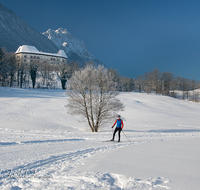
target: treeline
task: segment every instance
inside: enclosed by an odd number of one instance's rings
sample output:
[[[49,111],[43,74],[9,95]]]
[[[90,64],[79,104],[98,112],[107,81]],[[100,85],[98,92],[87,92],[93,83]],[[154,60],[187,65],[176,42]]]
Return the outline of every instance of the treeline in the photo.
[[[74,72],[80,69],[79,63],[72,61],[66,64],[58,65],[54,65],[44,62],[32,62],[28,64],[23,64],[19,65],[16,60],[14,53],[8,53],[0,47],[0,85],[5,86],[25,88],[58,88],[61,86],[64,90],[66,85],[67,80],[71,78]],[[199,91],[196,89],[200,89],[200,82],[180,77],[175,77],[174,73],[168,72],[161,73],[157,68],[149,72],[146,72],[143,76],[138,76],[134,79],[125,77],[120,75],[117,70],[109,69],[109,70],[114,76],[114,81],[116,85],[116,90],[126,92],[136,91],[140,92],[161,94],[164,95],[171,96],[176,98],[185,99],[198,102],[199,100]],[[94,63],[90,62],[85,65],[92,64]]]
[[[116,83],[116,87],[118,91],[130,92],[132,91],[143,92],[148,94],[150,93],[154,93],[173,97],[181,99],[186,99],[192,101],[198,102],[199,101],[200,89],[200,81],[197,81],[188,79],[181,77],[175,77],[174,73],[169,72],[165,72],[163,73],[158,70],[158,68],[155,69],[149,72],[147,72],[143,75],[141,76],[137,76],[134,80],[133,78],[121,77],[117,71],[117,70],[110,69],[110,71],[114,74],[115,78],[114,79]]]
[[[58,65],[54,65],[44,62],[33,62],[26,64],[21,64],[17,63],[17,61],[15,57],[15,53],[8,53],[0,47],[0,86],[6,86],[24,88],[49,88],[53,89],[61,87],[64,89],[67,81],[71,77],[73,73],[81,68],[77,62],[72,61],[66,64]],[[118,91],[133,91],[135,88],[134,79],[125,77],[121,77],[117,71],[117,70],[110,69],[114,76],[114,80],[116,83],[116,87]],[[87,65],[93,64],[95,63],[89,62],[82,67],[84,67]]]
[[[155,92],[156,94],[160,94],[174,97],[176,98],[185,99],[198,102],[199,100],[199,91],[196,89],[200,89],[200,82],[198,81],[188,79],[181,77],[175,77],[175,75],[174,74],[170,72],[166,72],[162,73],[157,68],[153,70],[153,71],[145,73],[143,76],[139,76],[134,80],[135,84],[135,90],[139,91],[140,92],[144,92],[148,93]]]
[[[0,48],[0,85],[3,86],[17,87],[24,88],[31,88],[29,87],[36,88],[58,88],[59,84],[58,85],[59,80],[62,88],[63,89],[65,89],[65,84],[67,80],[71,77],[73,72],[78,69],[79,69],[79,65],[77,62],[73,62],[73,61],[69,63],[60,65],[56,65],[50,64],[46,62],[37,62],[37,61],[26,64],[19,64],[16,59],[15,57],[15,53],[8,53],[2,48]]]
[[[114,76],[114,82],[116,83],[116,87],[117,91],[130,92],[135,90],[135,80],[133,78],[129,78],[122,76],[121,77],[117,70],[113,69],[109,69],[109,70]]]

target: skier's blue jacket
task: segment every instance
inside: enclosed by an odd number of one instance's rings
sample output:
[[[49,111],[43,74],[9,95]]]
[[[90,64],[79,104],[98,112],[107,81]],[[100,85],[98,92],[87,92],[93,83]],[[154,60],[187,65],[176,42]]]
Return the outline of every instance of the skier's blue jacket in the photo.
[[[119,119],[117,119],[113,125],[113,128],[117,122],[116,128],[117,127],[118,128],[121,128],[122,129],[124,125],[123,122],[123,120]]]

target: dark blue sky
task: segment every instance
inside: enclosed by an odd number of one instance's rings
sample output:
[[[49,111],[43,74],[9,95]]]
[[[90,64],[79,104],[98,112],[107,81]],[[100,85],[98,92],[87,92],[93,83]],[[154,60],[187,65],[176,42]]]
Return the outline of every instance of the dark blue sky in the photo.
[[[66,29],[75,37],[84,41],[87,48],[93,54],[107,66],[118,70],[121,75],[134,78],[138,75],[142,75],[146,72],[150,71],[157,67],[163,72],[168,71],[172,72],[177,76],[200,80],[200,1],[187,0],[69,0],[35,0],[31,1],[23,0],[0,0],[2,4],[16,13],[27,23],[39,32],[43,32],[50,28],[54,30],[61,27]]]

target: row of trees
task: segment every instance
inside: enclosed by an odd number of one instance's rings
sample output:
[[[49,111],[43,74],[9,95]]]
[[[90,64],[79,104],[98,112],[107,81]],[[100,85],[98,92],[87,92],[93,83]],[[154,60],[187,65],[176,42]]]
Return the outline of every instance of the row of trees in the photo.
[[[117,91],[130,92],[135,90],[135,83],[133,78],[129,78],[122,76],[121,77],[117,70],[113,69],[109,69],[109,70],[113,75],[113,79],[116,84],[116,89]]]
[[[17,86],[21,88],[29,88],[31,83],[32,88],[49,88],[57,88],[60,79],[61,85],[64,90],[67,80],[71,78],[74,72],[80,70],[79,64],[73,61],[66,64],[58,65],[53,65],[48,63],[42,62],[33,62],[27,65],[23,64],[19,65],[16,60],[14,53],[7,53],[0,47],[0,81],[2,86]],[[134,79],[120,76],[117,70],[109,69],[109,72],[112,73],[116,88],[117,91],[126,91],[124,92],[136,91],[149,93],[154,92],[157,94],[160,94],[195,101],[199,101],[199,93],[196,89],[200,89],[200,83],[197,81],[184,78],[180,77],[175,77],[173,73],[167,72],[161,73],[157,68],[149,72],[145,73],[143,76],[139,76]],[[93,65],[93,63],[88,63],[85,65]]]
[[[7,86],[14,87],[12,86],[23,88],[31,88],[29,87],[36,88],[34,87],[41,88],[54,88],[59,87],[58,82],[60,79],[62,89],[67,88],[65,87],[67,80],[71,77],[74,72],[81,69],[79,66],[78,62],[72,61],[66,64],[58,65],[54,65],[44,62],[32,62],[28,64],[18,64],[15,58],[15,53],[8,53],[4,51],[0,47],[0,80],[1,86]],[[116,84],[116,90],[121,91],[125,91],[129,92],[135,89],[134,79],[120,76],[117,70],[109,69],[109,70],[113,75],[113,79]],[[86,65],[95,65],[91,62],[84,64]]]
[[[155,92],[156,94],[160,94],[170,96],[177,98],[185,99],[195,101],[199,101],[199,92],[196,90],[200,88],[200,84],[199,81],[192,80],[180,77],[175,77],[173,73],[169,72],[167,72],[161,73],[157,68],[152,71],[144,74],[143,76],[139,76],[134,80],[135,84],[135,90],[139,91],[140,92],[144,92],[148,93]]]
[[[20,64],[16,61],[15,54],[13,53],[8,53],[0,47],[0,80],[1,86],[11,86],[9,87],[17,86],[21,88],[31,88],[29,87],[36,88],[34,87],[41,88],[56,88],[58,85],[58,81],[60,80],[62,88],[65,89],[65,86],[67,79],[71,77],[74,71],[79,69],[79,65],[77,62],[73,62],[73,61],[67,64],[57,65],[53,65],[46,62],[33,62],[26,64],[24,63]],[[36,85],[37,82],[37,87]]]

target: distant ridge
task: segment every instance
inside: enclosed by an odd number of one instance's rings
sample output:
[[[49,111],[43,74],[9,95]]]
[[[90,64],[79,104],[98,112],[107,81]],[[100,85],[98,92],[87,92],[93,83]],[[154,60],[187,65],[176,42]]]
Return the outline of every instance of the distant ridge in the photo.
[[[39,51],[43,51],[47,52],[54,53],[58,52],[58,47],[50,40],[43,35],[38,32],[31,27],[25,22],[16,14],[12,11],[8,9],[5,7],[0,3],[0,43],[1,47],[6,47],[7,51],[11,52],[15,52],[18,48],[19,46],[24,45],[31,45],[36,47]]]
[[[85,62],[92,61],[97,64],[103,64],[97,58],[88,51],[83,41],[79,39],[73,37],[66,29],[60,28],[56,30],[54,30],[50,29],[43,33],[43,35],[49,38],[59,49],[63,49],[67,55],[70,62],[70,60],[71,60],[78,61],[82,66]]]

